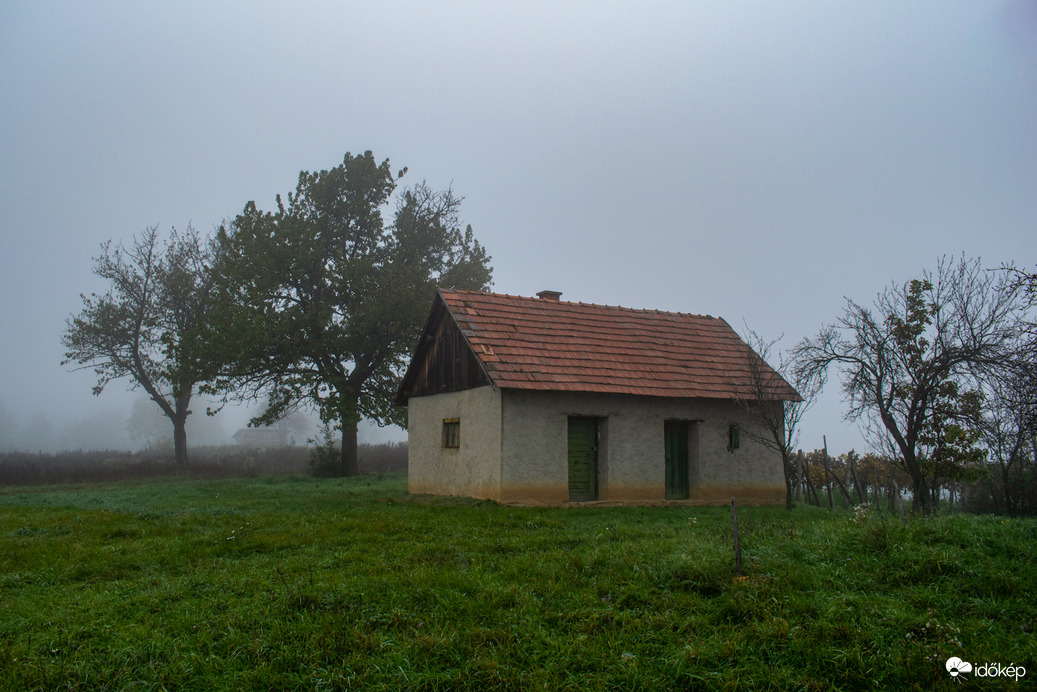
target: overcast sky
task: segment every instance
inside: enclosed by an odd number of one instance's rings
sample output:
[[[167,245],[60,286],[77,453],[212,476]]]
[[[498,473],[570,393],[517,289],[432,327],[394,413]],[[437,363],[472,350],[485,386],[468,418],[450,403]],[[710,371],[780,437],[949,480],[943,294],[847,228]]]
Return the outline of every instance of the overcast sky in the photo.
[[[102,434],[122,434],[135,397],[116,381],[99,398],[91,395],[93,375],[61,367],[64,320],[83,306],[79,294],[105,288],[90,272],[101,241],[128,240],[146,226],[210,229],[254,199],[262,210],[294,186],[300,170],[326,169],[365,149],[409,171],[404,183],[426,182],[464,196],[463,216],[493,257],[495,291],[523,295],[554,288],[571,300],[717,315],[790,346],[840,315],[846,297],[869,303],[886,285],[915,277],[943,254],[978,256],[992,268],[1009,261],[1033,267],[1037,254],[1037,2],[994,0],[815,2],[292,2],[60,2],[0,0],[0,438],[36,426],[64,446],[93,448]],[[834,382],[803,426],[802,447],[818,448],[825,433],[834,452],[866,448],[855,426],[842,421],[841,394]]]

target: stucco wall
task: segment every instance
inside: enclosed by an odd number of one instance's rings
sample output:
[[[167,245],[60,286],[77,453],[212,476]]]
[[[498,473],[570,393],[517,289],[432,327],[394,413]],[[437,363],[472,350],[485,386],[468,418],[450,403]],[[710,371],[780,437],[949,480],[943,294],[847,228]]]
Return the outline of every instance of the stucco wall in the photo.
[[[457,392],[411,398],[408,403],[408,483],[409,493],[421,494],[451,495],[500,500],[501,474],[501,439],[500,430],[501,392],[494,387],[486,386]],[[444,448],[442,440],[443,419],[460,419],[460,447],[455,449]]]
[[[726,400],[672,399],[577,393],[552,393],[506,390],[501,392],[502,460],[500,500],[509,502],[559,504],[568,502],[567,434],[569,416],[599,417],[598,499],[605,502],[652,503],[665,501],[664,423],[668,419],[697,421],[691,425],[689,457],[690,495],[689,504],[724,503],[735,497],[745,504],[781,504],[784,500],[784,481],[780,455],[752,438],[753,422],[739,406]],[[728,431],[732,422],[743,429],[740,449],[728,451]]]
[[[569,502],[567,444],[569,415],[599,418],[598,501],[644,504],[665,502],[664,424],[667,419],[689,420],[689,459],[690,499],[681,501],[690,504],[723,504],[735,497],[743,504],[783,504],[784,482],[780,454],[753,439],[753,421],[739,406],[726,400],[672,399],[577,393],[544,393],[482,387],[463,391],[409,399],[409,489],[411,493],[464,496],[515,503],[540,504],[565,504]],[[460,418],[460,448],[442,448],[442,420]],[[740,449],[728,451],[728,433],[731,423],[742,427]]]

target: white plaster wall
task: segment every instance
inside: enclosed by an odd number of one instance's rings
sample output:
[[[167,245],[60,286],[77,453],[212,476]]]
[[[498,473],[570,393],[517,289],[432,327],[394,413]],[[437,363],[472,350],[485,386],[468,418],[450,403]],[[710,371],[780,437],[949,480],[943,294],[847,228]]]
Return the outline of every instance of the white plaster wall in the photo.
[[[502,446],[501,497],[503,501],[557,503],[568,502],[567,427],[568,416],[588,416],[603,419],[599,425],[598,496],[601,501],[640,503],[665,501],[664,422],[668,419],[699,421],[693,428],[689,465],[692,503],[724,503],[733,496],[748,504],[778,504],[784,501],[784,482],[780,454],[753,439],[754,423],[740,406],[725,400],[651,398],[583,393],[553,393],[506,390],[501,393]],[[728,428],[733,422],[742,428],[741,447],[733,452],[728,451]]]
[[[729,401],[715,401],[702,417],[705,421],[699,424],[700,451],[696,468],[691,469],[693,500],[697,489],[700,498],[712,501],[723,501],[735,496],[744,501],[776,504],[784,502],[785,484],[780,452],[762,441],[769,433],[739,405]],[[728,451],[729,427],[733,422],[742,429],[739,449]]]
[[[613,432],[616,422],[623,417],[622,398],[571,393],[550,393],[515,390],[503,390],[502,395],[502,462],[502,497],[505,501],[552,504],[568,502],[568,416],[583,416],[599,418],[598,484],[600,498]]]
[[[501,470],[501,392],[491,385],[463,391],[411,398],[408,403],[408,491],[417,494],[451,495],[500,500]],[[448,450],[442,446],[443,419],[460,418],[460,447]]]

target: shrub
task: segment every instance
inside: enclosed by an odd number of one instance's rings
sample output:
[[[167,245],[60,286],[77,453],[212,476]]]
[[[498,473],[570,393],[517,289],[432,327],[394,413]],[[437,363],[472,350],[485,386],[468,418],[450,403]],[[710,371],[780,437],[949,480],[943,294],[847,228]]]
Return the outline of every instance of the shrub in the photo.
[[[343,476],[341,453],[335,442],[332,428],[326,424],[321,429],[319,440],[310,439],[309,442],[314,445],[310,453],[307,469],[310,474],[317,477],[332,477]]]

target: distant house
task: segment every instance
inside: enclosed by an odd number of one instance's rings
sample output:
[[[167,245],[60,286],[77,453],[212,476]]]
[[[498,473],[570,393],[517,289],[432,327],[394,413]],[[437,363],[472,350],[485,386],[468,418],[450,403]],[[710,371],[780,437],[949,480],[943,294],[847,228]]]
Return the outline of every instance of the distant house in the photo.
[[[234,433],[233,438],[237,445],[252,448],[267,448],[287,446],[288,442],[285,431],[272,427],[264,427],[262,428],[241,428]]]
[[[409,407],[409,489],[412,493],[465,496],[511,503],[559,504],[595,501],[636,504],[665,502],[722,503],[734,496],[743,504],[779,504],[785,500],[781,455],[758,440],[763,431],[737,400],[749,397],[751,350],[722,318],[566,302],[556,292],[544,291],[535,298],[441,289],[436,298],[396,399]],[[771,405],[780,406],[799,395],[779,377]]]

